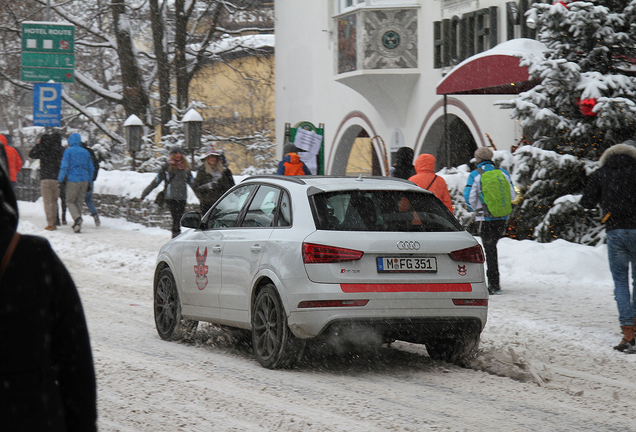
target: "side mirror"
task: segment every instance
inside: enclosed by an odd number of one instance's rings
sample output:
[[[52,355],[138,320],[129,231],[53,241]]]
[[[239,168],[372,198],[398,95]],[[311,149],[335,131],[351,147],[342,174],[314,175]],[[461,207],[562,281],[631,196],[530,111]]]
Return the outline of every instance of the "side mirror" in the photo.
[[[188,212],[182,216],[180,223],[182,227],[189,228],[198,229],[201,224],[201,216],[199,212]]]

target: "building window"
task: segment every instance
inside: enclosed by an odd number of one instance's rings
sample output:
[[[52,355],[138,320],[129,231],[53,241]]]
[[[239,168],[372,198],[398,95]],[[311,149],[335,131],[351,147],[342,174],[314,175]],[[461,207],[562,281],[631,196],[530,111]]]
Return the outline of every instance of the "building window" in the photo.
[[[419,0],[334,0],[336,13],[337,14],[360,7],[381,7],[386,6],[386,7],[409,6],[419,6]]]
[[[498,7],[489,7],[466,13],[460,16],[454,16],[450,19],[434,22],[433,46],[434,68],[440,68],[453,66],[473,55],[487,50],[497,45],[498,41],[497,24]]]
[[[364,5],[366,0],[336,0],[336,8],[338,12],[342,12],[356,7],[359,6]]]
[[[419,5],[419,0],[367,0],[367,5],[372,6],[404,6]]]

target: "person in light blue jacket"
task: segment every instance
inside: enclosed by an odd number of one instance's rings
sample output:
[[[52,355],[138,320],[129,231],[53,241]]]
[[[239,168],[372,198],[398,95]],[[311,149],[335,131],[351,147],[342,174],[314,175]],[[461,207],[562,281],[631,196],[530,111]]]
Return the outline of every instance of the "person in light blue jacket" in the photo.
[[[489,294],[501,294],[500,279],[500,275],[498,267],[498,258],[497,243],[503,235],[505,231],[508,216],[498,217],[490,217],[485,215],[481,194],[480,173],[496,169],[492,161],[493,155],[493,151],[486,147],[481,147],[475,151],[474,156],[477,163],[477,168],[470,173],[463,194],[465,200],[469,211],[475,212],[475,220],[478,224],[480,237],[481,237],[486,258],[488,286]],[[516,195],[510,175],[506,170],[501,169],[506,179],[510,185],[510,194],[512,200]]]
[[[81,210],[83,201],[89,186],[93,180],[94,169],[93,161],[89,152],[81,146],[81,138],[79,134],[75,133],[70,135],[67,141],[69,146],[64,152],[58,178],[59,183],[67,181],[66,192],[66,201],[68,209],[74,221],[73,230],[75,233],[79,233],[81,229],[82,219],[82,214]]]

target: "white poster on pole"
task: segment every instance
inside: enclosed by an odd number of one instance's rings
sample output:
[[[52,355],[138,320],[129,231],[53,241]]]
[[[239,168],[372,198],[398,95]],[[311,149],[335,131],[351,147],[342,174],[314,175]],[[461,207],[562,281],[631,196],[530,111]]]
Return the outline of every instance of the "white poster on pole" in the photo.
[[[299,155],[301,159],[313,174],[317,174],[318,169],[316,156],[318,155],[323,137],[315,132],[304,129],[299,127],[296,132],[294,143],[298,148],[305,150],[305,152],[300,152]]]

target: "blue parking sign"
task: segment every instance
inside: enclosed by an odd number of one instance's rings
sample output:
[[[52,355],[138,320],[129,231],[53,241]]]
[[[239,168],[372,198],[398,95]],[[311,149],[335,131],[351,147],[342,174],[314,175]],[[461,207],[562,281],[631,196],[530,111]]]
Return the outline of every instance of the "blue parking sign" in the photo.
[[[33,126],[56,127],[61,126],[62,83],[35,83],[33,86]]]

